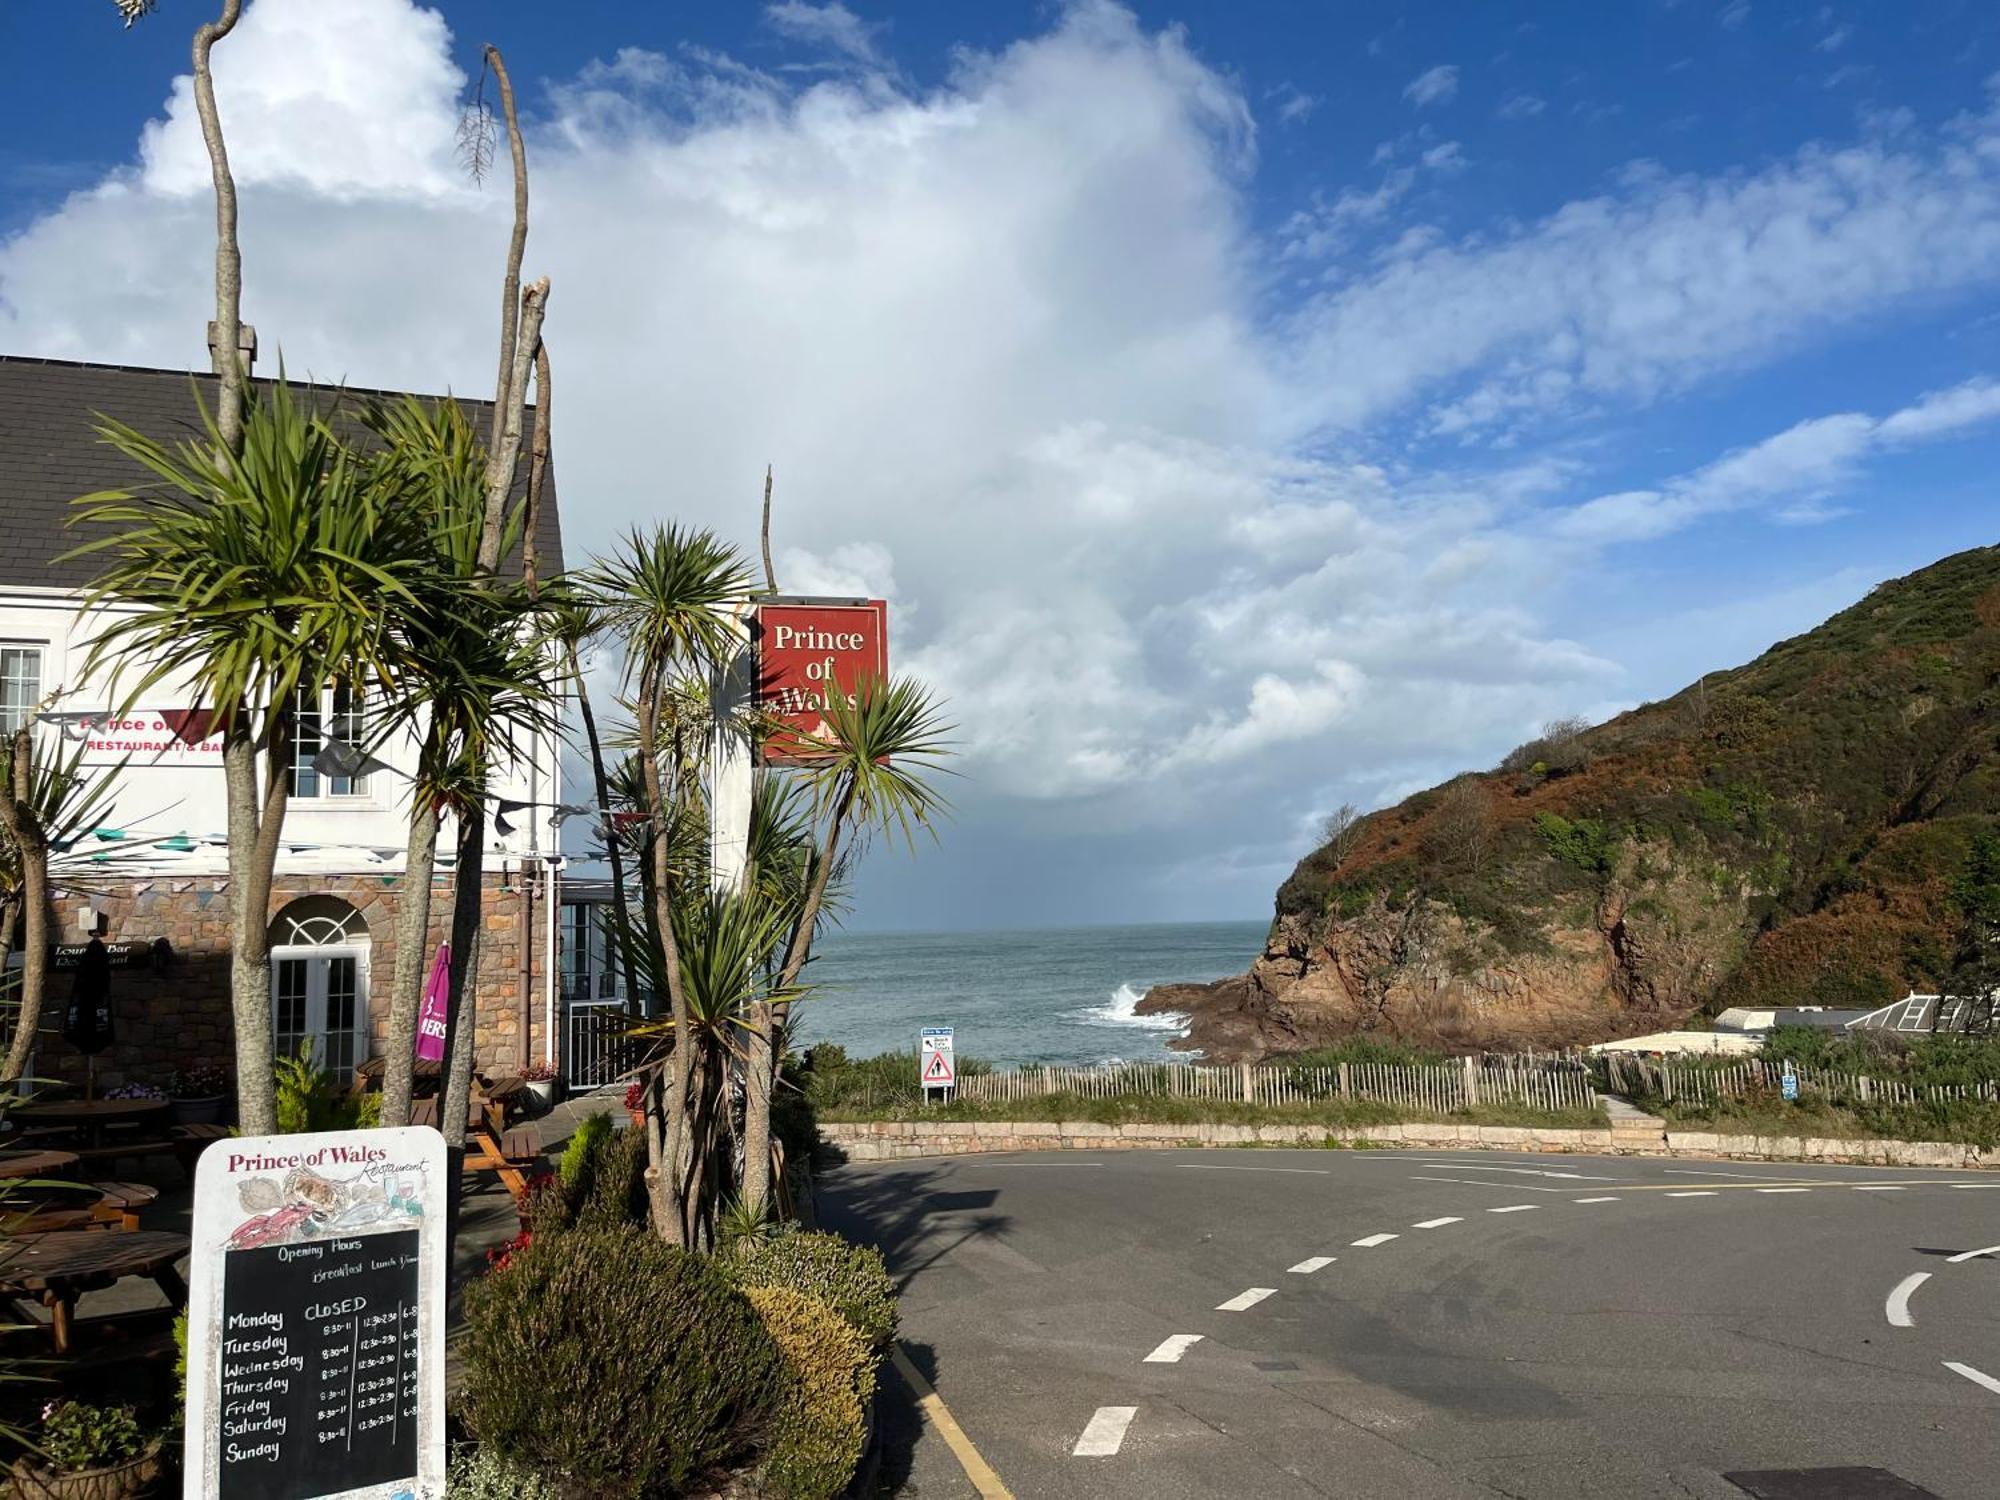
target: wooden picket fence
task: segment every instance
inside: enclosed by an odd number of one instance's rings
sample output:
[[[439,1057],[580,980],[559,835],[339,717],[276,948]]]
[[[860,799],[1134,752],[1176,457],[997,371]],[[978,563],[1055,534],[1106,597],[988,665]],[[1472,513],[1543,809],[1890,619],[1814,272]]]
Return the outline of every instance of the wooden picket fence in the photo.
[[[1754,1095],[1782,1095],[1783,1064],[1755,1058],[1729,1064],[1679,1063],[1621,1054],[1606,1054],[1601,1060],[1605,1086],[1612,1092],[1701,1105]],[[1794,1067],[1800,1097],[1815,1096],[1836,1104],[1871,1103],[1906,1105],[1953,1100],[2000,1100],[2000,1079],[1967,1084],[1917,1086],[1897,1080],[1829,1070]]]
[[[1483,1104],[1512,1103],[1549,1111],[1596,1108],[1597,1094],[1587,1070],[1564,1059],[1524,1064],[1516,1059],[1467,1059],[1440,1065],[1349,1063],[1318,1068],[1279,1064],[1223,1066],[1174,1063],[1132,1063],[1089,1066],[1027,1066],[961,1078],[956,1097],[968,1102],[1007,1103],[1061,1094],[1093,1099],[1158,1098],[1278,1105],[1304,1105],[1331,1099],[1366,1099],[1413,1109],[1448,1113]]]

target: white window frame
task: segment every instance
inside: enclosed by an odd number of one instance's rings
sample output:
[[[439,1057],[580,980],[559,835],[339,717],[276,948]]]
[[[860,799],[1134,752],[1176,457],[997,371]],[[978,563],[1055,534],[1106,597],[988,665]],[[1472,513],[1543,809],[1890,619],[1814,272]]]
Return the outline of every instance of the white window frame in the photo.
[[[33,652],[35,659],[35,678],[32,695],[22,707],[23,723],[41,700],[47,668],[49,643],[44,640],[18,639],[0,639],[0,652],[14,651]],[[8,722],[8,715],[4,708],[0,708],[0,733],[12,734],[21,724]]]
[[[354,1052],[347,1073],[370,1057],[370,946],[366,943],[338,943],[326,945],[281,945],[270,948],[271,1004],[274,1050],[279,1056],[296,1051],[296,1040],[289,1048],[279,1044],[280,966],[288,960],[306,963],[305,1027],[298,1039],[316,1041],[315,1060],[338,1079],[345,1076],[329,1066],[330,1040],[336,1033],[328,1031],[326,1014],[329,964],[321,961],[352,957],[355,963],[355,1015],[351,1034]]]
[[[325,777],[314,772],[319,788],[308,795],[297,791],[300,769],[310,769],[311,756],[302,755],[295,731],[291,767],[287,770],[292,786],[291,801],[309,808],[373,808],[381,805],[375,782],[379,779],[366,775],[350,778]],[[316,717],[321,746],[337,716],[334,711],[334,684],[324,684],[319,690]],[[358,714],[351,707],[343,717],[360,719],[365,723],[370,708],[370,693],[365,687],[360,694],[361,707]],[[344,791],[326,790],[327,785],[334,780],[348,780],[351,789]],[[359,746],[359,740],[343,736]]]

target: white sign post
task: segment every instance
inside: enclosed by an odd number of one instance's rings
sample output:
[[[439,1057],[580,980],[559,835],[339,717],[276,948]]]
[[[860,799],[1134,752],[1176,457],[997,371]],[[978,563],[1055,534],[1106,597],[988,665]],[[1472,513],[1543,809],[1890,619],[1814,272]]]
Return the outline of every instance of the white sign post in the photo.
[[[956,1084],[954,1045],[954,1030],[949,1027],[927,1027],[920,1031],[919,1071],[925,1099],[928,1104],[932,1089],[939,1089],[948,1103]]]
[[[442,1135],[427,1126],[219,1140],[204,1152],[196,1173],[190,1291],[184,1500],[438,1500],[445,1485],[446,1160]]]

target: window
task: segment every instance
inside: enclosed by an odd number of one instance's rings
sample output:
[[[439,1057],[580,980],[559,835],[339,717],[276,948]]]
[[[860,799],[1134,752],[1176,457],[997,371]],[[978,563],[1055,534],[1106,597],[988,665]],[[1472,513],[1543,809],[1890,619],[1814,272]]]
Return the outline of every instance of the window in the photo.
[[[368,777],[325,774],[314,765],[329,737],[360,748],[365,744],[366,717],[364,696],[344,683],[339,683],[314,692],[301,687],[296,696],[294,714],[294,757],[292,773],[292,795],[301,799],[366,797],[368,791]]]
[[[281,1056],[296,1056],[303,1045],[332,1077],[343,1080],[367,1055],[366,1033],[369,941],[365,922],[351,906],[335,897],[315,895],[290,903],[270,925],[274,1051]]]
[[[0,644],[0,732],[11,735],[25,724],[41,699],[42,647],[36,645]]]

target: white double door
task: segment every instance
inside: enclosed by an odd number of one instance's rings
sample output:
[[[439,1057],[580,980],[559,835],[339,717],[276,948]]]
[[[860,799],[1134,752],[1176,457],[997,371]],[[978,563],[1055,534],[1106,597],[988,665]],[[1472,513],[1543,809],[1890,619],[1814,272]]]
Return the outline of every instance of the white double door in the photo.
[[[330,947],[279,947],[271,950],[274,1051],[279,1056],[296,1055],[303,1043],[312,1042],[315,1061],[335,1079],[344,1080],[365,1057],[368,978],[368,949],[357,946]]]

